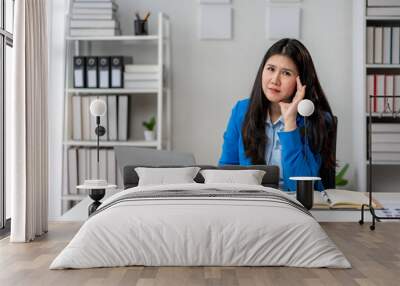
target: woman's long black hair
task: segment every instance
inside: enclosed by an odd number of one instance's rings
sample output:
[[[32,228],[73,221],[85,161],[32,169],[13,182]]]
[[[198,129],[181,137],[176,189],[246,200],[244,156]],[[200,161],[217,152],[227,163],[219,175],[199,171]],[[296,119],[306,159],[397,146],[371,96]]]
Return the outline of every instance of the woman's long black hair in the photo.
[[[311,100],[315,106],[315,111],[307,120],[309,139],[310,146],[314,153],[320,153],[322,158],[322,166],[325,168],[334,168],[336,165],[334,153],[334,143],[331,139],[334,133],[336,128],[333,122],[333,115],[328,102],[319,82],[311,56],[305,46],[299,40],[286,38],[280,40],[271,46],[265,54],[260,66],[252,89],[248,111],[247,111],[242,129],[243,140],[247,157],[251,158],[253,164],[265,164],[265,148],[267,141],[265,126],[267,116],[271,103],[264,94],[262,87],[262,75],[265,64],[270,57],[274,55],[281,55],[289,57],[297,66],[302,85],[306,85],[305,98]],[[330,116],[330,120],[327,120],[327,112]]]

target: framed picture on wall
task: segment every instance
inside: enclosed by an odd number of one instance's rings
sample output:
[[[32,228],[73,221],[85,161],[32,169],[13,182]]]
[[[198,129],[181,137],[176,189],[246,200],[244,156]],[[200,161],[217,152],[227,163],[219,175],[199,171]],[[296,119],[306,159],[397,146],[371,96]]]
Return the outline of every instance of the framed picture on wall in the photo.
[[[300,18],[301,16],[301,8],[296,6],[292,7],[271,6],[266,8],[265,24],[266,26],[266,34],[267,38],[273,40],[283,38],[300,38],[301,22]]]
[[[215,39],[226,40],[232,38],[232,7],[229,5],[200,5],[199,30],[199,39]]]

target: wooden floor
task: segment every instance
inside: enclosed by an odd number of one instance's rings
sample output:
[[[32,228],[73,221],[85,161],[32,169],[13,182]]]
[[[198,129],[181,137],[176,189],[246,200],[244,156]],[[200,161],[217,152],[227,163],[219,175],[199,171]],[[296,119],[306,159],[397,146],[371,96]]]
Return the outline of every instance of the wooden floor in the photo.
[[[48,234],[42,238],[28,244],[10,244],[7,238],[0,241],[0,286],[13,285],[58,285],[135,285],[139,286],[156,285],[176,286],[181,285],[225,285],[229,286],[240,285],[258,286],[265,285],[378,285],[386,286],[400,285],[400,223],[392,222],[378,223],[376,231],[370,231],[367,225],[360,226],[356,223],[322,223],[323,227],[343,252],[352,264],[353,268],[348,270],[334,269],[311,269],[280,267],[136,267],[108,268],[81,270],[48,270],[49,265],[54,258],[59,253],[80,227],[79,223],[52,223]]]

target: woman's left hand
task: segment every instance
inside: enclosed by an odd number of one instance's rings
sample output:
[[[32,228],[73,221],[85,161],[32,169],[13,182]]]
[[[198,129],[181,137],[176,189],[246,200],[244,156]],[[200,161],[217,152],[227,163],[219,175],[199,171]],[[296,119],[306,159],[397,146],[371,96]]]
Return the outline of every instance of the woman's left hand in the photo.
[[[297,111],[297,107],[300,101],[304,98],[305,94],[305,90],[306,86],[305,85],[303,86],[300,80],[301,79],[298,75],[296,79],[297,85],[297,90],[292,102],[286,103],[288,102],[279,102],[280,107],[281,109],[281,113],[285,123],[285,131],[291,131],[297,128],[296,123]]]

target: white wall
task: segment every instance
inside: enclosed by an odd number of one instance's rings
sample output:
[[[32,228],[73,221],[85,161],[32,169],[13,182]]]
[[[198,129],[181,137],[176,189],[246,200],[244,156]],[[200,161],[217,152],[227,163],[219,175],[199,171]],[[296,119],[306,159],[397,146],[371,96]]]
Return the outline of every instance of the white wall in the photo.
[[[143,13],[148,10],[153,11],[153,21],[155,12],[162,11],[170,16],[172,25],[173,109],[173,148],[177,150],[193,152],[198,162],[204,164],[216,164],[220,155],[223,134],[232,107],[237,100],[249,96],[258,67],[265,52],[275,42],[267,40],[265,33],[265,10],[267,0],[233,0],[233,39],[226,41],[199,40],[197,31],[199,4],[197,0],[188,1],[172,0],[168,1],[158,0],[149,1],[145,0],[118,0],[119,10],[123,33],[132,34],[132,18],[135,11]],[[299,3],[302,8],[302,17],[301,40],[309,50],[312,56],[321,82],[333,110],[339,120],[337,156],[340,163],[347,162],[354,166],[351,154],[352,138],[352,73],[352,2],[344,0],[329,1],[305,0]]]
[[[171,18],[173,85],[173,112],[172,116],[173,130],[172,142],[173,150],[193,152],[199,164],[216,164],[220,155],[223,134],[232,107],[237,100],[248,97],[259,65],[264,54],[274,41],[267,40],[265,33],[265,12],[267,0],[233,0],[233,39],[221,41],[202,41],[198,39],[198,14],[200,5],[198,0],[151,0],[116,0],[119,6],[119,13],[123,34],[133,34],[133,19],[135,11],[139,11],[142,15],[149,10],[153,13],[150,17],[150,32],[156,32],[155,21],[158,10],[166,13]],[[351,158],[352,132],[352,1],[344,0],[329,1],[311,0],[304,0],[299,4],[302,9],[301,40],[309,50],[312,56],[321,82],[333,110],[339,120],[337,159],[341,162],[347,162],[354,166]],[[61,65],[62,50],[59,46],[50,59]],[[63,72],[52,72],[50,82],[62,80]],[[63,33],[62,26],[63,17],[58,17],[59,26],[53,20],[53,29],[59,29],[59,33]],[[54,96],[62,99],[62,87],[53,86]]]

